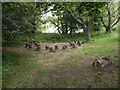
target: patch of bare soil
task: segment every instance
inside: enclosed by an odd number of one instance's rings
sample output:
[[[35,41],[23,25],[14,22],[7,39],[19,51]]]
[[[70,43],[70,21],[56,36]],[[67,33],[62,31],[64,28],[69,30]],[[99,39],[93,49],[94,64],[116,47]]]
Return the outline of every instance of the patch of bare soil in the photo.
[[[77,46],[77,48],[72,48],[70,47],[68,42],[63,42],[65,43],[42,43],[41,46],[41,50],[42,54],[38,54],[38,56],[34,59],[37,60],[49,60],[63,58],[67,57],[67,54],[69,54],[76,51],[78,48],[82,48],[84,47],[84,45],[80,46]],[[49,50],[45,50],[45,46],[47,45],[51,47],[55,48],[56,44],[58,46],[58,50],[55,50],[55,52],[49,52]],[[63,50],[62,48],[63,46],[67,46],[67,49]]]

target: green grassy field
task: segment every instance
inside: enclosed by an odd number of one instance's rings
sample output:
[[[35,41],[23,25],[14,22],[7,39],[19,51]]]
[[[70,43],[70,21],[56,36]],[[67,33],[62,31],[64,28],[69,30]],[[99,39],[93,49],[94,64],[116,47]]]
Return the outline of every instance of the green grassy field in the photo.
[[[118,33],[117,31],[113,32],[113,33],[101,36],[97,36],[100,37],[94,40],[96,41],[93,41],[86,43],[86,47],[82,48],[78,48],[75,52],[67,53],[69,54],[63,53],[68,57],[63,58],[47,60],[45,61],[41,61],[35,60],[35,58],[38,54],[39,53],[33,54],[29,54],[29,55],[24,53],[20,54],[12,53],[14,52],[3,51],[3,87],[14,88],[23,88],[27,87],[32,88],[50,88],[54,87],[59,88],[71,88],[88,87],[89,85],[94,88],[117,88],[118,86],[118,82],[117,84],[118,78],[118,72],[117,68],[120,67],[120,65],[118,65]],[[99,58],[110,55],[110,59],[112,62],[115,68],[115,69],[112,70],[112,73],[105,73],[104,74],[103,69],[93,68],[91,64],[91,66],[87,65],[88,63],[86,62],[92,59]],[[100,76],[98,75],[100,71],[103,74]],[[13,49],[18,50],[17,52],[19,52],[20,51],[16,47]],[[45,53],[41,53],[39,54],[43,54]],[[63,55],[61,52],[61,56]]]

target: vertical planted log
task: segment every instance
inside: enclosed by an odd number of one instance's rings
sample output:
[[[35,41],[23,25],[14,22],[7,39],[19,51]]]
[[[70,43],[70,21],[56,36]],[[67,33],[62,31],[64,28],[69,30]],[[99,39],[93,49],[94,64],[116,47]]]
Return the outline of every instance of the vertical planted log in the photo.
[[[31,41],[34,43],[35,43],[35,41]]]
[[[30,41],[28,45],[30,49],[31,47],[32,49],[32,45]]]
[[[41,50],[40,45],[37,46],[37,51]]]
[[[63,45],[62,49],[65,50],[66,49]]]
[[[49,46],[45,46],[45,50],[48,50],[49,48]]]
[[[33,42],[34,46],[36,42],[34,40]]]
[[[40,43],[38,41],[36,44],[37,50],[41,50]]]
[[[58,50],[58,46],[55,46],[55,50]]]
[[[35,46],[38,46],[36,44],[36,40],[34,43]]]
[[[32,44],[33,44],[32,40],[31,43]]]
[[[25,48],[29,47],[29,43],[26,43],[25,46]]]
[[[77,43],[76,39],[75,41],[74,39],[74,43]]]
[[[81,46],[81,42],[79,41],[77,41],[77,45],[80,46]]]
[[[63,46],[62,48],[63,50],[67,49],[67,46]]]

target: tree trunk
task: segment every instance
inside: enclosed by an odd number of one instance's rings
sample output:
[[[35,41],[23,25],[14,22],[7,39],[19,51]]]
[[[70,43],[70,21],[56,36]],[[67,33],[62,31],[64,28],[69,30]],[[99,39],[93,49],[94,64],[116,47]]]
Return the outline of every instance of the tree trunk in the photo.
[[[67,22],[65,26],[67,27],[65,27],[66,29],[65,34],[68,34],[68,25]]]
[[[58,33],[61,33],[60,30],[59,24],[60,26],[59,21],[59,15],[58,17],[58,24],[57,22],[58,26],[57,24],[58,28],[57,26]]]
[[[111,26],[109,24],[106,29],[106,33],[111,33]]]
[[[88,24],[88,28],[86,30],[86,35],[87,39],[85,40],[90,41],[91,39],[91,32],[93,21],[93,16],[89,16]]]
[[[116,19],[113,22],[111,21],[112,15],[111,15],[111,10],[110,9],[111,9],[111,6],[110,3],[107,3],[107,12],[108,12],[108,22],[107,22],[107,26],[103,20],[103,17],[100,17],[102,23],[104,26],[106,30],[106,33],[110,33],[112,29],[112,27],[114,27],[119,21],[120,20],[120,16],[118,16],[118,19],[116,15]],[[120,8],[118,7],[118,14],[120,13]],[[115,11],[116,12],[116,11]],[[117,19],[117,20],[116,20]]]
[[[71,27],[70,28],[70,34],[72,34],[72,30],[73,31]]]
[[[111,31],[111,15],[110,8],[110,4],[108,4],[108,24],[106,30],[107,33],[110,33]]]

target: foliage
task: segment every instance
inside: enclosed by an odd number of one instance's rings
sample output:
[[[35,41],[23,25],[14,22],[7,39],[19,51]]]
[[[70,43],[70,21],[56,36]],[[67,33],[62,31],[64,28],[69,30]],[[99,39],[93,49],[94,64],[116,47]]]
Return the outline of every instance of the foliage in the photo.
[[[56,27],[57,27],[57,29],[58,33],[63,34],[72,34],[77,32],[75,31],[79,31],[80,30],[80,26],[76,23],[77,22],[72,19],[74,18],[71,18],[71,17],[67,12],[66,10],[61,10],[60,12],[56,11],[53,11],[52,9],[53,16],[55,16],[55,18],[53,17],[50,18],[51,23]]]
[[[4,2],[3,5],[3,22],[2,26],[3,32],[2,31],[3,37],[3,39],[9,41],[14,40],[19,35],[28,35],[31,40],[36,38],[35,37],[36,33],[40,32],[49,28],[51,25],[52,23],[56,28],[57,26],[57,31],[61,34],[72,34],[80,31],[80,29],[83,29],[84,33],[84,35],[83,35],[87,41],[89,41],[91,37],[91,32],[103,30],[101,29],[102,25],[101,22],[100,17],[105,18],[106,18],[104,12],[106,12],[107,11],[106,6],[109,4],[106,2],[85,2],[87,3],[81,2],[57,2],[59,3],[53,2],[43,2],[39,3],[31,2]],[[45,17],[45,14],[49,12],[54,16],[49,17]],[[116,3],[114,9],[114,4],[111,4],[113,8],[111,9],[112,11],[116,10]],[[118,14],[114,14],[118,17],[120,16]],[[114,19],[117,17],[112,18]],[[117,22],[116,20],[114,21]],[[112,16],[113,17],[113,13]],[[117,23],[113,23],[115,24]]]
[[[119,3],[113,2],[107,2],[107,3],[102,10],[101,8],[101,11],[104,12],[100,14],[101,16],[100,15],[101,21],[103,25],[106,30],[106,32],[110,33],[112,29],[116,24],[117,26],[117,22],[118,23],[120,19],[120,15],[119,14],[120,10]]]
[[[76,26],[80,27],[76,29],[79,30],[79,28],[82,28],[84,32],[84,34],[86,41],[89,41],[91,37],[91,34],[90,34],[93,24],[92,26],[93,22],[95,22],[93,18],[94,18],[94,16],[98,14],[99,15],[101,8],[103,8],[106,3],[101,2],[103,3],[93,2],[94,3],[86,2],[88,3],[79,2],[67,2],[69,3],[63,2],[65,3],[53,3],[53,7],[54,6],[52,10],[54,12],[58,15],[62,14],[60,13],[62,12],[66,11],[71,18],[76,22],[74,26],[72,28]],[[68,29],[73,25],[73,24],[74,23],[70,23],[71,26],[69,28],[66,24],[65,27],[66,28],[67,26]],[[69,30],[63,28],[61,29],[64,30],[66,32]],[[64,16],[65,12],[64,14],[62,13],[63,17]],[[68,19],[65,20],[64,18],[65,22],[68,20]],[[59,22],[57,26],[59,27]],[[71,22],[70,19],[69,20],[69,22]],[[58,11],[60,12],[59,14]],[[63,23],[61,24],[63,25]],[[63,27],[64,27],[64,26],[61,26]],[[98,23],[98,20],[97,21]]]
[[[32,34],[32,36],[33,36],[36,30],[40,24],[40,23],[37,22],[46,23],[42,21],[41,18],[42,14],[46,12],[46,8],[48,7],[44,8],[42,7],[45,7],[47,3],[30,3],[32,2],[27,3],[11,2],[6,2],[4,3],[3,4],[3,23],[2,27],[3,31],[3,39],[6,40],[13,39],[17,36],[23,34]]]

